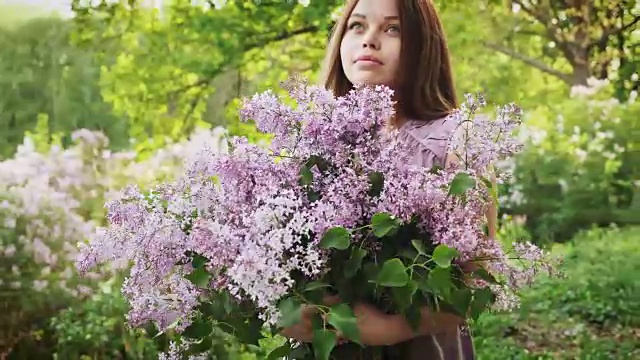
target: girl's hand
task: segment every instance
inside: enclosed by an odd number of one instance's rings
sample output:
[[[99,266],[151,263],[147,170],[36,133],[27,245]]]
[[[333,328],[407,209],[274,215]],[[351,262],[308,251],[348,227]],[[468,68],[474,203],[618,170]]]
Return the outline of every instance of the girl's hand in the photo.
[[[466,261],[468,262],[461,263],[460,266],[461,270],[466,274],[470,274],[480,269],[481,267],[477,262],[471,261]]]
[[[355,305],[353,309],[357,320],[357,324],[360,331],[360,339],[363,346],[390,346],[411,338],[413,335],[407,325],[403,316],[399,315],[388,315],[382,312],[370,304],[360,303]]]
[[[412,330],[402,315],[387,315],[371,305],[363,303],[358,303],[353,308],[354,313],[360,333],[360,341],[363,346],[390,346],[415,337]],[[286,328],[281,331],[281,335],[301,342],[305,342],[309,343],[313,341],[313,334],[312,319],[319,311],[316,306],[303,305],[301,320],[298,324]],[[326,297],[323,302],[327,306],[331,306],[340,302],[337,297]],[[348,341],[338,334],[338,344]]]
[[[453,314],[442,312],[433,312],[427,306],[420,309],[421,318],[418,329],[414,330],[403,315],[389,315],[385,314],[373,306],[365,304],[359,304],[354,307],[354,312],[356,316],[362,344],[366,346],[389,346],[410,340],[418,336],[424,336],[442,332],[448,332],[457,329],[465,320]]]
[[[301,314],[301,318],[300,322],[292,326],[285,328],[281,331],[281,335],[282,335],[288,338],[296,340],[300,342],[312,342],[313,338],[312,318],[318,311],[317,307],[314,306],[302,305]]]
[[[316,306],[308,305],[302,305],[300,322],[290,327],[284,328],[281,332],[282,335],[288,338],[296,340],[300,342],[305,342],[309,343],[313,341],[313,331],[312,320],[315,315],[318,314],[319,310]],[[335,296],[328,296],[323,299],[324,305],[331,306],[339,303],[339,298]],[[339,343],[343,341],[339,339]]]

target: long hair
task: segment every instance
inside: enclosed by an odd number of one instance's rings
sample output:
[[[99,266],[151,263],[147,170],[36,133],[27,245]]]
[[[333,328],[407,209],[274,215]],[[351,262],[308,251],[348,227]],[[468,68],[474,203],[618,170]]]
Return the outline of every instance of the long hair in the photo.
[[[458,106],[452,72],[449,52],[443,28],[432,0],[396,0],[400,19],[401,47],[399,76],[395,92],[397,104],[396,112],[399,116],[409,119],[429,121],[447,116]],[[341,61],[340,46],[346,30],[348,19],[359,0],[347,0],[342,14],[334,26],[322,70],[322,78],[325,88],[332,90],[335,96],[344,96],[353,88],[353,84],[346,77]]]

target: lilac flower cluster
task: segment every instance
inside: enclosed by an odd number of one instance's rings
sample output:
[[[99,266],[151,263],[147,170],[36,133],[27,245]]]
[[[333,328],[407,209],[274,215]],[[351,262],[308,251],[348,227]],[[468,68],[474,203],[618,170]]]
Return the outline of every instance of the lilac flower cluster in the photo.
[[[270,92],[255,95],[244,103],[240,118],[254,121],[259,130],[274,134],[271,146],[267,149],[248,143],[244,138],[230,138],[228,152],[222,153],[204,148],[200,155],[191,159],[183,176],[146,194],[134,187],[127,188],[121,198],[107,204],[109,226],[99,230],[91,243],[82,247],[77,266],[82,273],[102,263],[125,260],[131,263],[132,268],[123,290],[132,305],[129,322],[136,326],[153,320],[162,330],[172,326],[180,330],[188,326],[195,308],[210,290],[227,291],[238,300],[251,301],[267,323],[276,323],[280,315],[276,303],[292,291],[296,281],[292,274],[301,274],[311,281],[327,273],[332,253],[318,245],[328,229],[338,226],[353,230],[369,223],[374,214],[385,212],[404,224],[417,218],[421,228],[431,234],[432,242],[453,247],[461,254],[458,261],[491,258],[487,269],[496,275],[512,279],[501,291],[514,291],[530,273],[513,265],[496,240],[484,237],[483,228],[490,190],[483,179],[488,178],[489,164],[512,155],[517,149],[510,134],[519,114],[514,106],[500,109],[496,120],[472,116],[480,101],[471,98],[464,109],[453,115],[464,129],[475,131],[469,140],[469,131],[459,131],[451,146],[463,161],[450,169],[432,171],[412,165],[409,160],[412,152],[388,123],[395,113],[391,90],[383,86],[357,88],[345,96],[336,98],[327,90],[296,81],[287,84],[291,99],[282,99]],[[449,195],[450,185],[462,173],[475,180],[463,197]],[[207,283],[197,284],[187,279],[199,270],[193,264],[195,254],[206,259]],[[354,240],[374,250],[377,245],[354,231]],[[527,248],[525,253],[537,262],[541,256]],[[377,184],[381,187],[372,195],[372,184]]]
[[[75,269],[73,263],[78,252],[75,242],[89,237],[95,228],[95,224],[84,216],[83,205],[76,196],[90,184],[98,187],[87,168],[81,151],[67,150],[54,147],[46,154],[36,152],[36,146],[30,138],[26,138],[13,157],[0,162],[0,230],[8,235],[0,237],[0,255],[4,270],[0,276],[0,289],[7,293],[25,294],[19,297],[24,303],[30,303],[31,299],[29,295],[34,290],[38,293],[54,293],[70,296],[79,296],[87,293],[89,288],[77,282]],[[78,145],[87,148],[93,146],[82,138],[76,139]],[[96,278],[97,274],[93,273],[88,278]],[[93,140],[100,141],[99,136],[94,136]]]
[[[104,199],[109,197],[126,182],[150,183],[158,177],[173,177],[180,172],[185,157],[191,156],[191,149],[206,143],[216,148],[221,139],[220,129],[195,133],[188,141],[171,145],[152,154],[148,159],[141,161],[126,153],[110,151],[107,137],[100,132],[80,129],[72,134],[73,145],[65,149],[56,145],[37,144],[28,136],[12,158],[0,161],[0,234],[0,257],[2,265],[0,276],[0,289],[25,308],[32,303],[48,302],[47,295],[73,298],[86,296],[91,293],[96,280],[113,276],[113,269],[102,269],[85,274],[85,279],[78,278],[74,263],[78,255],[77,243],[86,241],[95,234],[96,221],[104,217]],[[117,269],[129,262],[117,261],[111,264]]]

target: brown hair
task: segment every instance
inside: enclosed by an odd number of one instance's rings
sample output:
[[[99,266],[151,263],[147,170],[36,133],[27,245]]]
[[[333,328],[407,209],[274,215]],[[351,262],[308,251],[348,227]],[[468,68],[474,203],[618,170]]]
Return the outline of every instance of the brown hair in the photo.
[[[447,116],[458,106],[455,91],[449,53],[443,28],[432,0],[397,0],[402,38],[399,80],[399,87],[395,89],[398,115],[410,119],[429,121]],[[340,46],[347,27],[347,21],[359,0],[347,0],[343,12],[334,27],[323,67],[323,79],[325,87],[333,91],[335,96],[344,96],[354,87],[345,75],[340,56]]]

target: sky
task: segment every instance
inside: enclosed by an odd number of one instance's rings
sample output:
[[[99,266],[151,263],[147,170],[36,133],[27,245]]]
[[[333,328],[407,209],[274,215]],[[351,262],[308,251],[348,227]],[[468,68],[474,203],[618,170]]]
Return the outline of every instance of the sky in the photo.
[[[25,7],[30,7],[37,8],[39,13],[55,12],[63,16],[69,16],[71,13],[71,0],[0,0],[0,5],[21,5]]]

